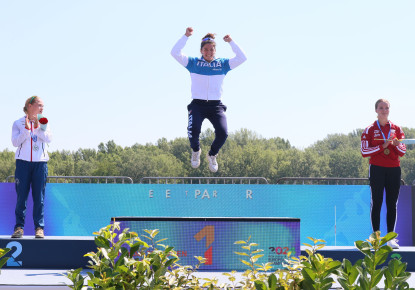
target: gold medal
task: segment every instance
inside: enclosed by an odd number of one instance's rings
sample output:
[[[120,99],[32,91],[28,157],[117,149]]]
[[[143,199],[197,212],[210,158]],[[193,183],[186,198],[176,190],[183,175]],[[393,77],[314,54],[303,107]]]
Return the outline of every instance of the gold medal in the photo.
[[[386,149],[385,148],[383,152],[385,155],[389,155],[390,154],[390,150],[387,148]]]

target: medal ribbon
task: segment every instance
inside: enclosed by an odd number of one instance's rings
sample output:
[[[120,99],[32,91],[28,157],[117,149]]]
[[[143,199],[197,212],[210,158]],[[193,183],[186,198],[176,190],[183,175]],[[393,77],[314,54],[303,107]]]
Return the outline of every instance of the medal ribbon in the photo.
[[[32,139],[36,144],[37,140],[37,135],[34,135],[33,133],[33,129],[34,123],[32,122],[30,122],[31,126],[30,125],[31,129],[30,127],[30,134]]]
[[[388,133],[388,137],[386,139],[385,136],[381,128],[379,121],[377,119],[377,124],[382,135],[384,140],[388,140],[390,138],[391,132],[391,125]]]

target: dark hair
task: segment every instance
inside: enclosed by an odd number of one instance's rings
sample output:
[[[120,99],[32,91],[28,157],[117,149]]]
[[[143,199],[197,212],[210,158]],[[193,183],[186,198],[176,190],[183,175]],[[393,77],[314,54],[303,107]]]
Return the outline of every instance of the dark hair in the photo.
[[[24,112],[27,113],[28,105],[31,104],[35,103],[37,101],[38,97],[37,96],[33,96],[29,98],[28,98],[25,103],[25,105],[23,109]]]
[[[379,103],[384,102],[388,104],[390,107],[390,104],[388,100],[384,99],[380,99],[376,101],[375,106],[375,110],[376,110],[379,104]]]
[[[208,43],[212,43],[215,47],[216,44],[214,38],[215,40],[215,34],[211,33],[209,33],[205,35],[202,39],[201,45],[201,49],[202,49],[204,45]]]

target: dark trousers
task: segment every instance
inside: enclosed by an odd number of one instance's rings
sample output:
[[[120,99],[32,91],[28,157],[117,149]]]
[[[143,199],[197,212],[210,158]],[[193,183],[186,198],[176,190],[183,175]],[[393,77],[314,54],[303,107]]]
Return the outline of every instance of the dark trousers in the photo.
[[[219,151],[224,144],[228,136],[226,114],[225,116],[226,106],[221,103],[221,101],[213,101],[193,100],[188,106],[188,126],[187,128],[190,145],[194,152],[199,151],[200,147],[199,138],[203,121],[207,119],[211,122],[215,130],[215,137],[208,155],[217,155]]]
[[[33,219],[35,228],[39,227],[44,228],[44,204],[45,190],[48,172],[47,162],[30,162],[18,159],[16,160],[15,181],[15,185],[17,196],[17,201],[15,210],[16,222],[15,228],[18,227],[24,228],[28,195],[29,195],[30,187],[32,188],[33,208]]]
[[[387,223],[387,232],[394,232],[397,215],[397,204],[399,195],[401,180],[401,167],[383,167],[374,165],[370,165],[370,177],[369,175],[371,191],[371,217],[372,227],[374,232],[380,230],[380,216],[384,192],[386,193]]]

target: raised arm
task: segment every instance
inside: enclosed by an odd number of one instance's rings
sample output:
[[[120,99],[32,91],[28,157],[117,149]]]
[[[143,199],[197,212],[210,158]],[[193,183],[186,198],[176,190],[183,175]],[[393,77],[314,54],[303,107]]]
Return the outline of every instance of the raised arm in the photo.
[[[235,68],[247,60],[247,58],[245,54],[241,49],[236,43],[237,42],[233,41],[230,35],[226,35],[224,38],[224,41],[229,43],[232,49],[235,54],[235,57],[230,59],[229,61],[230,69],[234,69]]]
[[[193,33],[193,28],[189,27],[188,27],[185,34],[181,37],[173,47],[171,51],[171,55],[181,64],[186,67],[188,63],[188,57],[182,53],[182,50],[185,46],[188,39]]]

